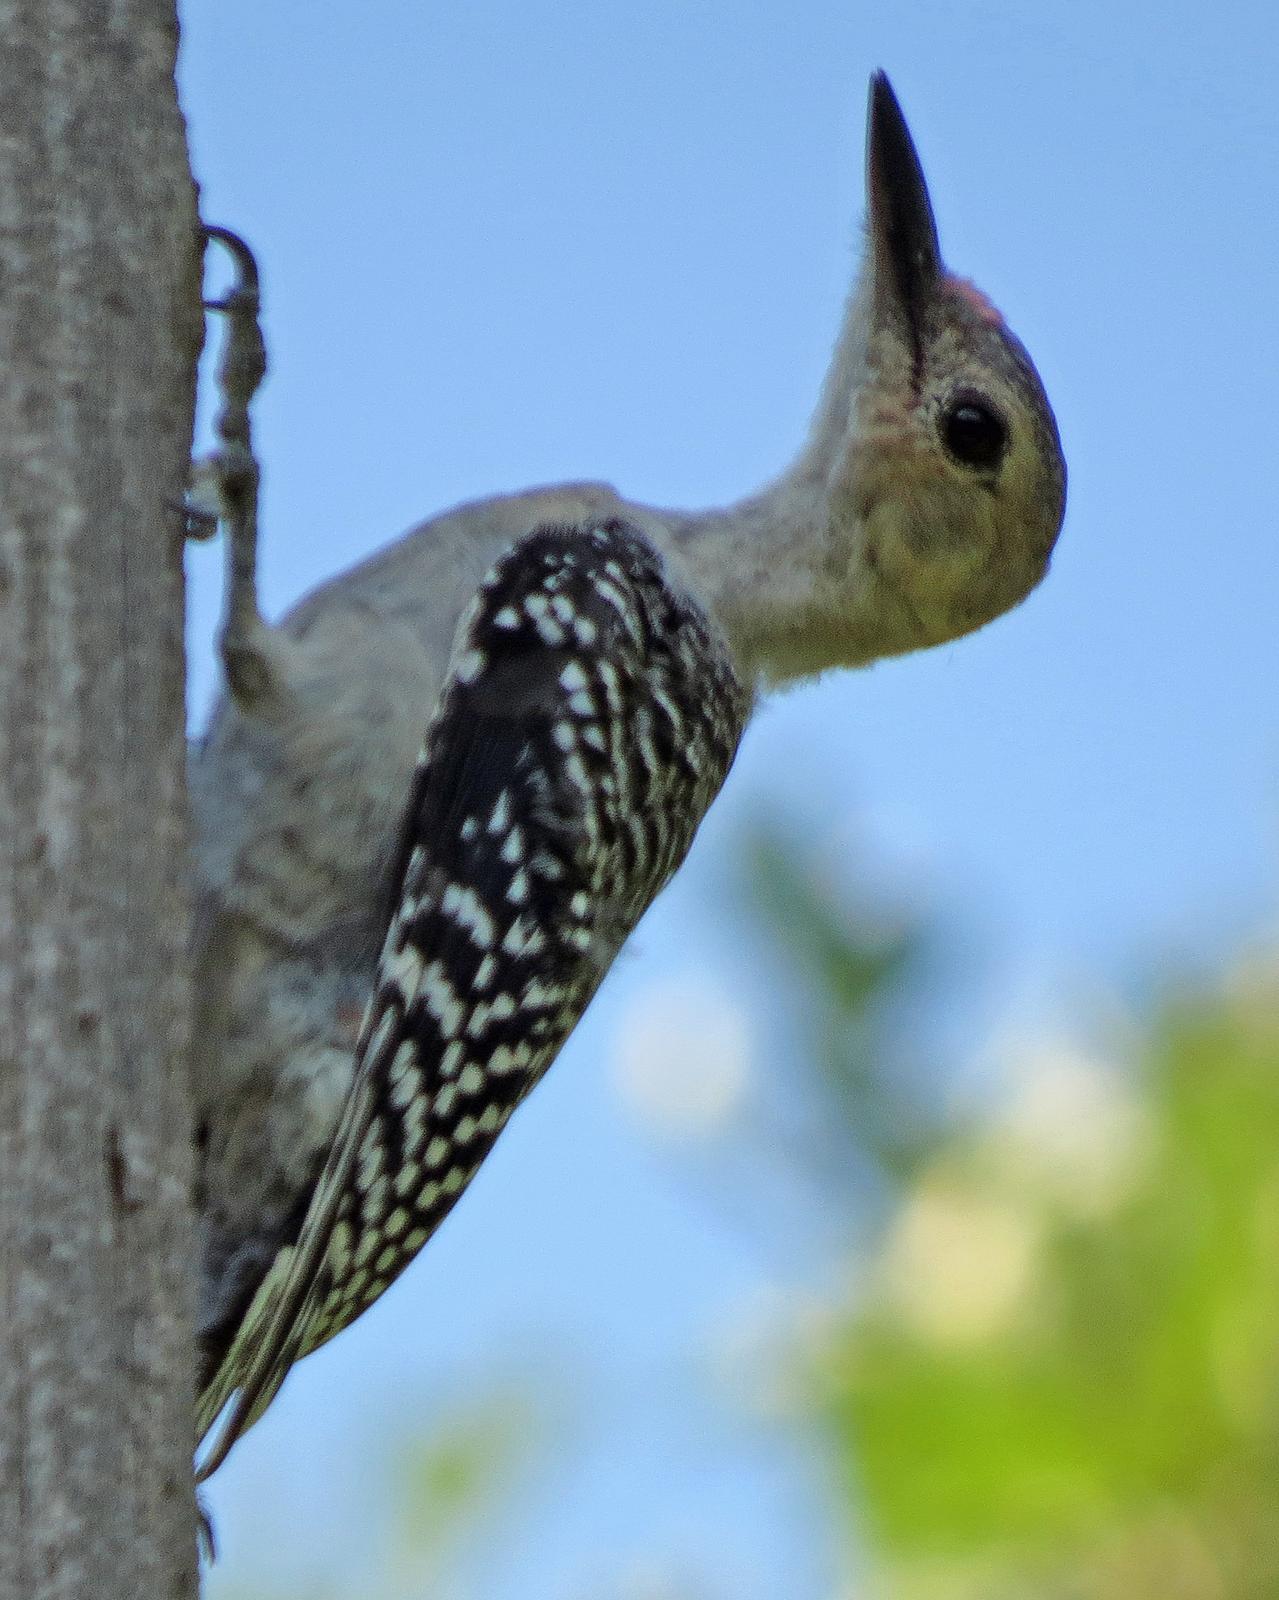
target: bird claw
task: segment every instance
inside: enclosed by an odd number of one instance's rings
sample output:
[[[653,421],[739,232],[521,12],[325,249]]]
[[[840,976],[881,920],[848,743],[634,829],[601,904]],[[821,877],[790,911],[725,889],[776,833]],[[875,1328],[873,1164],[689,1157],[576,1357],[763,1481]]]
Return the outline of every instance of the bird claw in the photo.
[[[221,244],[230,254],[236,269],[236,281],[223,297],[203,299],[204,309],[227,316],[229,325],[216,380],[222,404],[214,425],[220,441],[218,451],[192,464],[190,483],[181,505],[185,537],[199,541],[212,538],[221,523],[233,527],[235,517],[256,516],[258,468],[252,449],[249,407],[266,373],[266,352],[260,324],[260,279],[256,258],[247,243],[231,230],[211,225],[202,225],[203,239]]]
[[[247,243],[231,230],[211,225],[202,225],[204,240],[217,242],[231,254],[237,276],[230,290],[220,298],[203,300],[204,309],[227,316],[229,324],[228,335],[217,379],[225,403],[216,425],[221,439],[248,441],[248,407],[266,372],[266,352],[260,325],[260,276],[256,258]]]
[[[205,542],[213,538],[226,514],[226,505],[222,490],[223,464],[216,455],[192,461],[187,490],[176,507],[183,519],[183,533],[185,538],[196,542]]]
[[[266,628],[257,603],[256,578],[260,469],[253,449],[250,407],[268,367],[260,319],[260,279],[256,258],[247,243],[229,229],[203,224],[203,239],[220,244],[231,255],[237,275],[225,296],[204,300],[205,308],[228,318],[226,334],[216,379],[221,403],[214,425],[220,443],[211,456],[193,465],[190,487],[182,505],[187,538],[209,538],[221,524],[227,531],[229,557],[227,593],[220,649],[232,695],[244,705],[263,699],[273,684]]]

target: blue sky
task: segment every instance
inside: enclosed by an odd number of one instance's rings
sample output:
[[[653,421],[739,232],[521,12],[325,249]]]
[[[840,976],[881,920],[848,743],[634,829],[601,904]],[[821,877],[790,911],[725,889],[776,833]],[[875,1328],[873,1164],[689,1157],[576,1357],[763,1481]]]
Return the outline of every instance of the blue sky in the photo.
[[[429,513],[466,497],[571,477],[603,477],[647,502],[695,505],[735,499],[777,470],[801,441],[859,247],[864,96],[870,71],[888,69],[920,145],[948,262],[986,288],[1033,353],[1055,405],[1071,472],[1070,508],[1051,576],[1025,606],[969,641],[788,693],[764,712],[682,878],[650,917],[588,1019],[437,1241],[380,1308],[304,1370],[214,1484],[227,1594],[252,1569],[340,1576],[360,1559],[359,1514],[379,1501],[360,1456],[388,1417],[419,1418],[481,1376],[565,1346],[581,1352],[610,1425],[580,1484],[549,1499],[486,1595],[604,1595],[608,1576],[659,1547],[740,1598],[826,1595],[832,1578],[801,1463],[780,1446],[745,1454],[687,1394],[712,1332],[785,1261],[764,1264],[629,1111],[614,1072],[620,1032],[677,973],[729,998],[759,985],[724,911],[731,846],[752,815],[783,806],[830,870],[918,899],[969,932],[972,983],[930,1022],[961,1056],[1008,1023],[1059,1025],[1083,997],[1130,989],[1169,957],[1192,971],[1273,930],[1279,750],[1279,490],[1276,479],[1279,26],[1268,5],[940,3],[622,4],[532,0],[444,4],[193,0],[185,11],[182,81],[205,216],[243,231],[263,262],[272,375],[257,412],[265,469],[263,588],[272,612]],[[192,552],[192,710],[200,718],[211,694],[220,551]],[[752,1001],[749,1027],[771,1038],[767,1005]]]

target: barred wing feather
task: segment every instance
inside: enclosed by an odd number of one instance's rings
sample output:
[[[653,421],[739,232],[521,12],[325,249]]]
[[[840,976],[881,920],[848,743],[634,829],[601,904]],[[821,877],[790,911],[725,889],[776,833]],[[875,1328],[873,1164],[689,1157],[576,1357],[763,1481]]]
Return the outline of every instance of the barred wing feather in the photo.
[[[280,1251],[199,1404],[199,1430],[206,1437],[229,1400],[233,1403],[200,1471],[206,1478],[272,1399],[292,1364],[344,1328],[379,1296],[424,1244],[463,1191],[511,1114],[558,1053],[629,932],[683,858],[732,761],[751,703],[718,632],[702,611],[670,581],[656,552],[638,531],[617,520],[590,528],[545,527],[514,545],[492,568],[459,626],[449,676],[415,771],[397,875],[399,888],[359,1040],[353,1085],[296,1243]]]

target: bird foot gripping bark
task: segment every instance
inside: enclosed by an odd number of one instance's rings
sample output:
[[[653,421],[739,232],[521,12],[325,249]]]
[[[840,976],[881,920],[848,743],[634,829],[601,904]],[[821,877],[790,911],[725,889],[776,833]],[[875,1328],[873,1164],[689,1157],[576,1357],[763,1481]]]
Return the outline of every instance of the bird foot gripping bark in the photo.
[[[250,407],[268,367],[261,327],[259,273],[254,253],[240,236],[222,227],[204,225],[205,242],[215,241],[230,253],[237,273],[233,285],[223,297],[204,301],[205,309],[223,314],[227,320],[227,331],[216,380],[221,403],[214,425],[220,444],[211,455],[195,462],[183,508],[187,538],[210,539],[221,524],[228,537],[228,579],[220,645],[228,684],[235,699],[246,707],[263,701],[273,685],[269,631],[259,612],[256,583],[260,469],[253,449]]]
[[[245,502],[256,495],[258,472],[252,449],[249,406],[266,372],[266,353],[260,325],[259,273],[255,257],[246,242],[228,229],[207,225],[201,231],[206,242],[217,241],[233,256],[237,278],[223,298],[204,300],[204,309],[224,314],[229,322],[226,342],[216,379],[222,403],[215,425],[221,444],[217,451],[192,463],[191,480],[184,508],[189,522],[188,537],[202,540],[213,537],[220,522],[229,525],[244,514]]]

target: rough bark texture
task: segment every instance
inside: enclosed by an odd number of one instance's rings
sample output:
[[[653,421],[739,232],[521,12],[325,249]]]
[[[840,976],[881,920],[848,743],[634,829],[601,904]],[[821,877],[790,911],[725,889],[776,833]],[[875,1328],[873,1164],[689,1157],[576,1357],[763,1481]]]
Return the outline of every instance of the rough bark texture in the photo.
[[[194,194],[173,81],[176,29],[173,0],[0,0],[0,1600],[152,1600],[196,1593],[190,1460],[193,1374],[190,1349],[185,835],[181,538],[174,510],[189,449],[194,361],[200,336]]]

